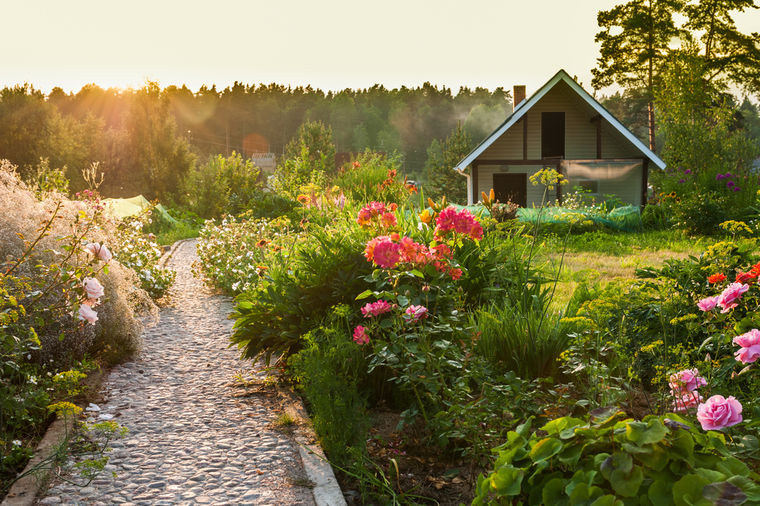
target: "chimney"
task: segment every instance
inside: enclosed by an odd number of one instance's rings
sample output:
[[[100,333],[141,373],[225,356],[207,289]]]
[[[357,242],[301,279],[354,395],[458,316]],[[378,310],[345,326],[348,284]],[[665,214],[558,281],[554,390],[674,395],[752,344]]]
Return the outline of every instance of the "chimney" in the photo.
[[[515,85],[513,88],[513,110],[517,108],[520,103],[526,99],[526,85]]]

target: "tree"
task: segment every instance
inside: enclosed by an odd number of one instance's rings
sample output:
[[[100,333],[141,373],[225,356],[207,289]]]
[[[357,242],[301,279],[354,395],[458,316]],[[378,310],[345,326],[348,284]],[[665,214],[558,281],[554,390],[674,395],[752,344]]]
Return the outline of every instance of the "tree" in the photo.
[[[760,34],[756,33],[745,35],[738,31],[732,16],[732,11],[742,12],[748,9],[759,9],[754,0],[698,0],[687,5],[684,10],[688,20],[684,26],[688,29],[701,33],[702,55],[705,61],[705,76],[708,81],[724,76],[738,85],[755,92],[760,92]]]
[[[454,130],[443,142],[434,139],[427,151],[428,157],[425,166],[428,182],[426,189],[427,194],[434,198],[444,195],[452,202],[467,202],[466,187],[466,179],[452,169],[475,147],[471,139],[460,123]]]
[[[285,148],[285,159],[293,159],[306,156],[306,161],[313,169],[318,169],[330,174],[335,171],[335,145],[333,141],[333,133],[330,127],[319,121],[312,122],[308,121],[300,126],[294,138],[289,142]]]
[[[654,92],[672,39],[684,36],[685,32],[676,26],[674,15],[681,12],[684,7],[683,0],[630,0],[629,2],[598,13],[597,21],[602,30],[596,34],[595,41],[601,44],[597,67],[592,70],[592,86],[597,89],[616,83],[625,88],[642,88],[648,93],[648,113],[649,145],[652,150],[656,149],[655,130]]]

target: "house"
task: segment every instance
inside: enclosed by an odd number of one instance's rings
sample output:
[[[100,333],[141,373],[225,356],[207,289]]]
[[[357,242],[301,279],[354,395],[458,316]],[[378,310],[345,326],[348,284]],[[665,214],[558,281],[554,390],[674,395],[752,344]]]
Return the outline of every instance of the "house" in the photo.
[[[624,202],[633,205],[645,205],[649,168],[665,169],[665,163],[639,140],[563,70],[559,70],[548,82],[529,98],[525,100],[525,86],[514,86],[514,110],[500,126],[453,168],[467,178],[468,205],[478,202],[482,192],[488,193],[492,187],[499,202],[511,201],[522,206],[541,206],[545,188],[530,185],[529,177],[546,166],[556,168],[570,180],[564,189],[558,187],[548,200],[562,201],[562,192],[577,186],[587,189],[595,196],[614,194]],[[469,174],[464,171],[469,167]]]

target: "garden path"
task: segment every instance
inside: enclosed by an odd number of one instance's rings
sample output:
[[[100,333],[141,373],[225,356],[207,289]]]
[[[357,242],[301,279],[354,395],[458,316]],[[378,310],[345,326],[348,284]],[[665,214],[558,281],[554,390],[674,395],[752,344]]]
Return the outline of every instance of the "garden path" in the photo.
[[[237,350],[227,348],[232,322],[226,318],[232,307],[230,298],[212,294],[191,272],[192,263],[196,260],[195,241],[185,241],[178,246],[167,266],[178,272],[170,306],[161,310],[159,323],[144,332],[144,349],[135,361],[115,367],[103,385],[104,402],[99,404],[101,411],[92,413],[95,418],[115,420],[130,430],[125,437],[111,443],[110,460],[104,472],[88,486],[82,488],[59,480],[54,481],[40,504],[293,504],[315,504],[296,444],[274,424],[279,406],[277,397],[263,393],[246,392],[233,384],[235,374],[249,369],[249,364],[239,360]]]

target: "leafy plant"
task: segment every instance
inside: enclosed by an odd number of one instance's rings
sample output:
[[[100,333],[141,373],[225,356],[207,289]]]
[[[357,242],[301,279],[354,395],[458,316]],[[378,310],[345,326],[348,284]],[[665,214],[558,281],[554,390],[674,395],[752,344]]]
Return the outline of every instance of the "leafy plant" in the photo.
[[[730,454],[724,434],[712,431],[703,433],[693,428],[691,423],[675,414],[663,416],[647,416],[641,421],[625,418],[623,412],[602,410],[586,421],[578,418],[564,417],[549,422],[536,431],[531,431],[531,419],[509,434],[506,443],[494,450],[497,455],[493,470],[486,476],[479,476],[474,505],[489,504],[582,504],[607,505],[638,504],[673,505],[714,504],[720,498],[733,504],[760,501],[760,476]]]

